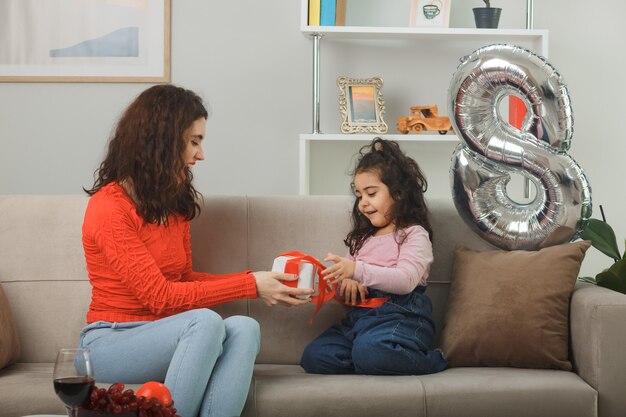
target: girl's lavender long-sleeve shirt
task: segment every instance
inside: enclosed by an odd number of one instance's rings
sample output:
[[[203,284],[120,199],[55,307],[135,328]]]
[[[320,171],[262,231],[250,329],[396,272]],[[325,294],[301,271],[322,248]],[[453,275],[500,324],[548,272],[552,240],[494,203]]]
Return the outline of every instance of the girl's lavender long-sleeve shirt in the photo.
[[[354,258],[348,254],[347,258],[355,260],[356,265],[353,279],[365,286],[394,294],[407,294],[414,290],[417,285],[426,285],[433,258],[432,245],[427,231],[422,227],[417,225],[406,228],[399,232],[377,236],[373,236],[367,239]],[[398,244],[396,240],[401,241],[403,231],[407,235],[402,243]]]

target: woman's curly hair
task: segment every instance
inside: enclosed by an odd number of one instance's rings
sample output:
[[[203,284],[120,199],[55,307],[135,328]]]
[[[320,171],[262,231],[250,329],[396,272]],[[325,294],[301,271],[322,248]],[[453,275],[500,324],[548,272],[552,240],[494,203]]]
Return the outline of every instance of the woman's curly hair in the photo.
[[[415,160],[406,155],[400,148],[397,142],[376,138],[369,144],[360,149],[356,167],[352,173],[353,177],[360,173],[371,172],[379,175],[381,181],[389,188],[389,192],[394,201],[392,208],[391,219],[395,224],[396,232],[413,225],[420,225],[428,232],[431,242],[433,237],[432,229],[428,217],[428,209],[424,197],[428,185],[425,177]],[[348,234],[344,242],[353,256],[358,252],[367,238],[375,234],[378,228],[372,225],[368,218],[359,211],[359,201],[357,197],[353,205],[351,218],[352,222],[352,229]],[[398,243],[400,244],[407,237],[400,234]]]
[[[187,220],[191,220],[199,213],[200,207],[197,200],[200,195],[192,184],[192,172],[185,164],[183,156],[187,144],[183,133],[199,118],[208,118],[208,113],[201,98],[192,91],[172,85],[156,85],[142,92],[129,106],[122,115],[110,140],[106,156],[94,174],[95,180],[92,188],[83,190],[91,196],[107,184],[114,181],[121,182],[126,180],[131,184],[138,213],[147,223],[167,224],[169,216],[173,214],[180,214]]]

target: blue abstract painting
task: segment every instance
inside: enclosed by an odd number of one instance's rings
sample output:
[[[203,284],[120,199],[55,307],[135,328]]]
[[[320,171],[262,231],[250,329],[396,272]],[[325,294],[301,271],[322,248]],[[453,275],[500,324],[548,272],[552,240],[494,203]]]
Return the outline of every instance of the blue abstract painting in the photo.
[[[78,44],[64,48],[54,49],[50,50],[50,57],[139,57],[139,31],[138,27],[126,27],[114,31],[110,33],[94,39],[87,40]]]

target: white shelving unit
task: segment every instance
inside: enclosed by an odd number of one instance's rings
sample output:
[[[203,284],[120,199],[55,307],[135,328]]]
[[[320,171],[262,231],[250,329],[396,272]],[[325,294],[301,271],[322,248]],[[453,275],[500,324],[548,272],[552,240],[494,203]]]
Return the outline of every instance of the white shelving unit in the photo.
[[[489,29],[388,27],[332,26],[307,26],[308,0],[301,0],[301,31],[303,35],[312,39],[313,47],[313,113],[311,133],[301,134],[299,140],[299,194],[309,194],[310,172],[310,147],[313,142],[322,141],[361,142],[365,143],[377,136],[392,140],[431,143],[447,143],[460,141],[455,135],[422,134],[418,135],[386,134],[340,134],[336,133],[326,134],[320,133],[319,107],[320,71],[319,62],[321,43],[343,40],[414,40],[422,43],[426,42],[451,43],[472,40],[486,45],[496,43],[510,43],[530,45],[530,49],[546,57],[548,56],[548,31],[531,29]],[[529,1],[529,13],[526,25],[532,27],[532,1]],[[390,131],[396,123],[391,121]]]

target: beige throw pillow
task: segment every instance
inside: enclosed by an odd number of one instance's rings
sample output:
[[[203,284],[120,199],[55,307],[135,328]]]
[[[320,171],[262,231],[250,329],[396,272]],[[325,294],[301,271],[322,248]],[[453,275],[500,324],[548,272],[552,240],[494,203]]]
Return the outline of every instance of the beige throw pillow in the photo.
[[[17,330],[15,324],[9,305],[8,300],[5,294],[1,282],[0,285],[0,369],[14,363],[19,359],[20,351],[20,346],[17,334]]]
[[[449,297],[442,335],[442,349],[451,367],[470,366],[519,367],[524,368],[556,368],[571,371],[571,364],[568,359],[569,321],[569,300],[586,251],[591,246],[589,241],[580,241],[545,248],[538,251],[489,251],[479,252],[463,248],[457,249]]]

